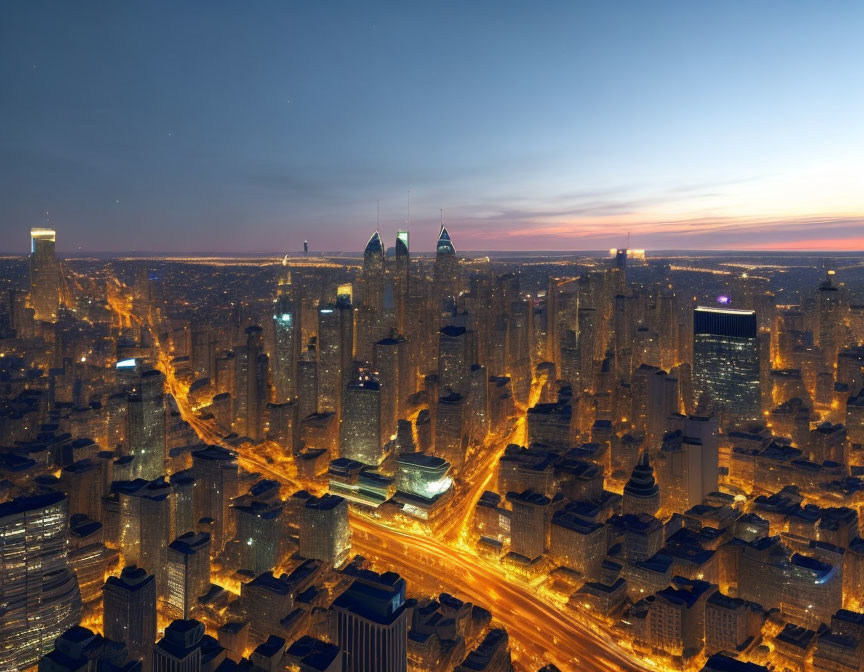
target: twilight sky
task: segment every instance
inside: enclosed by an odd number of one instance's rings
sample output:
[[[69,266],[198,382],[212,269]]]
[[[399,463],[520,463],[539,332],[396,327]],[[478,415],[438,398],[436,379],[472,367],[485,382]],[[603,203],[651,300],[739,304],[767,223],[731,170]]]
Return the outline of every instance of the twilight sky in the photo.
[[[864,249],[864,3],[854,0],[590,1],[508,0],[161,2],[7,0],[0,8],[0,251],[26,251],[29,227],[51,222],[61,251],[281,252],[300,249],[306,237],[312,249],[361,249],[376,223],[376,200],[380,199],[381,231],[389,245],[404,222],[410,189],[412,249],[432,250],[441,208],[458,250],[601,249],[623,245],[630,230],[632,248]]]

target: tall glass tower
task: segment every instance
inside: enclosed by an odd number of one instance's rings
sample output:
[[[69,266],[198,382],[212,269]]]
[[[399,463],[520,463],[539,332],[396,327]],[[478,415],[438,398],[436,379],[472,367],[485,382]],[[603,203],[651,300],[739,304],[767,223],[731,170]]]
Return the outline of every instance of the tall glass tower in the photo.
[[[755,311],[725,308],[697,307],[694,312],[693,376],[695,399],[709,401],[718,412],[721,425],[727,429],[745,422],[759,419],[761,406],[760,385],[760,359],[756,316]]]
[[[31,233],[30,276],[31,293],[30,301],[35,313],[35,319],[45,321],[52,321],[56,319],[59,302],[59,270],[55,255],[55,245],[56,235],[54,230],[45,228],[32,228]]]

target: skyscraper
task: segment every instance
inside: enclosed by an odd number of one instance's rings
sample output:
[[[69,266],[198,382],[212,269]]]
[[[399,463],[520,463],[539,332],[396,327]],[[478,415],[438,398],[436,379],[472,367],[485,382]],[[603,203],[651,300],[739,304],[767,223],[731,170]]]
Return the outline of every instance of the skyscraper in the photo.
[[[166,441],[165,399],[163,393],[164,375],[155,368],[142,373],[136,383],[137,393],[129,396],[127,412],[127,431],[128,453],[134,456],[132,467],[134,476],[148,480],[157,478],[165,473]]]
[[[51,649],[56,638],[80,621],[82,606],[81,597],[76,576],[68,560],[69,530],[68,500],[62,492],[20,497],[0,504],[0,669],[18,670],[33,666],[42,655]]]
[[[124,568],[119,577],[109,577],[105,583],[103,595],[103,608],[104,634],[108,638],[125,644],[131,655],[149,660],[157,630],[156,597],[156,587],[155,576],[147,573],[144,569],[132,565]],[[143,668],[149,670],[149,664]]]
[[[197,598],[207,593],[210,587],[210,535],[206,533],[187,532],[176,539],[169,545],[167,556],[167,582],[165,603],[174,618],[189,618],[192,607],[197,603]]]
[[[378,466],[386,456],[385,441],[381,435],[381,389],[377,378],[367,373],[362,373],[358,378],[349,382],[346,388],[343,407],[342,422],[340,427],[339,450],[340,456],[361,462],[368,465]]]
[[[436,246],[436,257],[433,270],[433,309],[437,319],[443,313],[452,312],[455,307],[459,284],[459,266],[454,247],[448,231],[442,224]]]
[[[343,392],[352,373],[353,351],[353,309],[349,298],[345,296],[338,299],[336,303],[319,309],[318,314],[318,364],[317,371],[319,400],[318,411],[335,413],[338,421],[341,415]]]
[[[222,551],[227,541],[233,537],[234,529],[234,518],[230,510],[231,500],[238,495],[238,467],[236,454],[218,446],[213,445],[192,453],[193,463],[192,472],[195,480],[194,501],[195,521],[208,517],[213,520],[212,535],[212,553],[216,555]]]
[[[45,228],[32,228],[31,232],[30,275],[30,302],[37,320],[52,321],[56,319],[59,302],[59,269],[55,254],[55,243],[56,235],[54,230]]]
[[[694,392],[697,399],[706,400],[716,408],[722,427],[727,428],[737,426],[744,422],[758,419],[761,415],[760,360],[755,311],[724,308],[699,307],[694,312],[693,370]]]
[[[400,334],[408,333],[409,324],[408,310],[410,274],[409,232],[400,230],[397,234],[393,272],[393,281],[397,329]]]
[[[286,271],[279,283],[274,308],[273,320],[275,335],[275,344],[273,366],[273,376],[274,394],[276,403],[285,403],[297,397],[297,364],[300,354],[300,344],[302,340],[302,330],[300,326],[300,319],[302,311],[297,309],[297,303],[290,277],[290,271]]]
[[[251,326],[246,329],[246,345],[236,349],[235,368],[235,400],[234,411],[236,432],[257,441],[263,438],[263,417],[265,405],[267,401],[267,374],[269,362],[267,356],[263,351],[263,329],[258,326]]]
[[[332,608],[334,613],[332,639],[344,653],[344,672],[405,672],[407,668],[407,614],[405,604],[406,581],[394,572],[386,572],[380,575],[368,570],[360,570],[351,586],[334,600]]]
[[[351,547],[351,533],[348,517],[347,502],[342,496],[327,494],[320,497],[311,496],[306,499],[303,507],[300,511],[299,540],[299,552],[302,557],[326,562],[332,567],[340,567],[348,557]]]
[[[381,402],[381,438],[387,441],[396,431],[396,424],[398,419],[402,418],[407,405],[407,397],[414,391],[410,389],[411,373],[409,369],[408,343],[404,337],[390,337],[378,341],[374,346],[374,366],[381,388],[380,392]]]

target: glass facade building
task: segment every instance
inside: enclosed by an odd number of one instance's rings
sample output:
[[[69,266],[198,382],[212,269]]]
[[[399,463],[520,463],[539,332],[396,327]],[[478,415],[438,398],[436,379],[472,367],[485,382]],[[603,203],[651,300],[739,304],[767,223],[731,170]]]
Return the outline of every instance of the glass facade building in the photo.
[[[719,414],[721,425],[726,428],[733,427],[745,422],[759,419],[761,408],[760,377],[760,357],[756,315],[754,311],[723,308],[699,307],[694,310],[693,375],[695,399],[710,402]]]

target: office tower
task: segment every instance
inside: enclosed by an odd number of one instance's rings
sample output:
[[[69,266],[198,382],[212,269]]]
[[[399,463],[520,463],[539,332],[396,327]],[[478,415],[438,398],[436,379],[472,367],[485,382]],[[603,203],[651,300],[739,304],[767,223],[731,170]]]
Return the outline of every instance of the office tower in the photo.
[[[298,420],[301,421],[311,414],[316,412],[318,408],[319,398],[317,353],[313,344],[303,351],[297,363],[298,393]]]
[[[677,430],[669,433],[664,437],[661,449],[657,455],[657,474],[661,488],[661,502],[665,510],[682,512],[702,503],[707,495],[717,490],[719,470],[718,462],[719,448],[719,433],[717,419],[713,416],[690,416],[685,420],[683,430]]]
[[[380,575],[368,570],[361,570],[350,587],[336,598],[332,606],[334,617],[332,627],[331,640],[339,646],[344,656],[344,672],[407,672],[407,614],[405,602],[405,580],[393,572],[386,572]]]
[[[320,497],[309,496],[300,511],[299,554],[305,558],[319,560],[328,564],[332,567],[339,567],[347,560],[351,547],[351,533],[348,517],[347,501],[341,496],[326,494]]]
[[[460,394],[453,392],[438,398],[434,422],[434,453],[448,462],[457,470],[461,470],[464,466],[468,443],[468,437],[466,419],[466,399]]]
[[[765,614],[760,606],[742,599],[729,597],[718,590],[707,599],[705,606],[705,652],[710,655],[725,650],[729,651],[742,650],[759,635]]]
[[[377,379],[369,373],[362,373],[348,384],[345,391],[339,441],[339,453],[341,457],[358,461],[368,465],[377,466],[386,458],[385,442],[381,434],[381,388]]]
[[[56,320],[59,303],[59,294],[60,284],[59,267],[55,254],[55,230],[43,228],[32,228],[31,233],[31,251],[29,259],[30,273],[30,302],[36,320],[52,322]]]
[[[381,424],[380,435],[385,442],[396,433],[397,419],[402,418],[407,406],[407,397],[414,391],[410,389],[412,375],[409,366],[408,341],[400,336],[384,338],[375,343],[373,355],[373,366],[380,384],[381,410]]]
[[[551,523],[549,546],[550,556],[563,566],[577,572],[589,581],[599,579],[601,567],[607,544],[607,531],[604,525],[593,520],[588,520],[579,514],[578,506],[574,506],[572,510],[564,509],[554,512]]]
[[[69,496],[69,509],[71,514],[83,514],[95,520],[100,520],[102,512],[102,498],[105,493],[103,489],[103,481],[101,477],[101,467],[97,462],[90,459],[82,459],[67,465],[62,469],[60,477],[60,488]]]
[[[216,372],[216,352],[213,325],[196,325],[192,327],[190,335],[192,368],[196,378],[209,378],[215,384]]]
[[[352,375],[353,357],[353,310],[349,299],[343,295],[335,304],[320,308],[318,312],[317,372],[319,411],[336,413],[337,421],[341,416],[343,391]]]
[[[264,407],[268,399],[267,375],[269,363],[268,357],[263,351],[263,329],[258,326],[250,326],[245,330],[246,344],[235,349],[235,371],[234,414],[235,430],[243,436],[247,436],[255,442],[263,438]]]
[[[413,326],[409,325],[410,267],[409,240],[409,232],[401,230],[397,232],[393,270],[393,282],[396,317],[396,327],[399,334],[407,334],[410,328],[413,332]]]
[[[520,493],[508,492],[506,496],[512,507],[511,526],[511,537],[510,554],[518,556],[515,560],[525,563],[531,563],[542,557],[546,550],[546,538],[549,513],[550,499],[544,495],[530,490],[526,490]]]
[[[155,576],[133,565],[124,568],[119,577],[111,576],[106,580],[103,593],[103,626],[105,637],[124,644],[131,655],[145,660],[144,670],[148,670],[152,647],[156,639],[157,625]]]
[[[706,399],[717,409],[721,426],[725,428],[735,427],[745,422],[759,419],[761,415],[760,366],[756,319],[754,311],[723,308],[697,307],[694,313],[693,367],[694,391],[697,399]]]
[[[268,403],[266,407],[268,422],[267,440],[278,442],[284,449],[286,455],[291,455],[299,451],[299,421],[298,416],[299,402],[296,398],[289,402],[281,403]]]
[[[171,474],[170,481],[174,502],[174,531],[178,536],[196,530],[196,522],[194,504],[195,480],[190,469]]]
[[[167,547],[171,539],[172,505],[171,486],[162,479],[149,482],[140,479],[135,481],[115,481],[114,490],[119,493],[121,508],[120,544],[125,562],[141,566],[149,572],[156,574],[157,592],[160,597],[164,595],[165,583],[164,569],[167,557]]]
[[[815,629],[822,623],[830,622],[832,615],[842,607],[843,590],[842,565],[828,563],[814,557],[794,553],[789,560],[786,570],[787,574],[787,583],[782,597],[781,611],[788,620],[800,626]]]
[[[282,501],[262,501],[250,496],[245,496],[237,499],[232,507],[236,523],[237,554],[238,566],[255,574],[276,568],[281,557],[284,521]]]
[[[816,308],[814,336],[815,344],[821,349],[823,357],[823,363],[829,366],[834,366],[839,348],[840,332],[845,316],[843,297],[839,287],[833,282],[834,272],[828,271],[826,278],[818,287],[816,299]]]
[[[275,403],[284,403],[294,399],[298,395],[297,376],[297,363],[300,356],[300,346],[302,342],[302,330],[300,322],[302,311],[297,309],[297,301],[291,281],[290,271],[286,270],[278,285],[277,297],[274,303],[273,323],[275,334],[275,342],[273,362],[273,382]]]
[[[77,579],[68,559],[69,529],[68,498],[61,492],[22,497],[0,503],[0,622],[0,667],[12,670],[29,668],[50,649],[55,639],[81,619],[82,604]]]
[[[633,470],[630,478],[624,488],[622,504],[622,511],[626,514],[633,514],[646,513],[652,515],[656,514],[660,506],[660,489],[655,480],[653,468],[650,464],[647,452],[643,452]]]
[[[198,597],[206,594],[210,588],[210,534],[190,531],[180,536],[169,545],[167,556],[167,582],[165,604],[172,618],[188,619]]]
[[[384,289],[385,265],[385,255],[384,244],[377,229],[370,237],[364,249],[363,262],[360,277],[360,301],[362,305],[369,308],[375,313],[380,313]]]
[[[77,514],[70,517],[70,536],[69,561],[75,572],[80,590],[82,601],[85,605],[101,598],[105,572],[107,568],[108,560],[111,554],[103,543],[103,524],[82,514]]]
[[[134,477],[149,480],[157,478],[165,473],[165,460],[167,455],[165,401],[163,393],[164,383],[164,375],[155,368],[142,373],[137,383],[137,393],[129,396],[127,415],[127,435],[128,448],[126,452],[134,457],[133,466]]]
[[[656,593],[649,607],[647,641],[654,647],[662,650],[671,655],[682,656],[686,659],[696,656],[703,649],[705,632],[705,604],[709,596],[716,590],[716,586],[704,581],[692,581],[676,576],[672,585]]]
[[[459,265],[449,232],[442,224],[436,246],[436,256],[433,269],[433,286],[432,290],[433,306],[436,323],[443,313],[452,313],[456,306],[456,299],[459,289]]]
[[[481,443],[489,432],[490,424],[489,391],[489,379],[486,367],[477,364],[472,364],[469,375],[469,389],[467,403],[467,419],[469,439],[471,443],[477,444]]]
[[[440,393],[444,395],[454,392],[464,396],[468,394],[470,366],[473,360],[472,335],[465,327],[449,325],[439,331],[438,382]]]
[[[205,634],[205,626],[195,619],[183,620],[178,619],[172,622],[165,630],[164,636],[152,648],[152,672],[200,672],[205,669],[212,672],[226,657],[225,652],[214,638]]]
[[[193,462],[192,473],[195,480],[194,507],[196,522],[206,517],[213,521],[211,540],[211,554],[216,555],[222,552],[226,543],[234,536],[234,521],[230,508],[231,500],[238,495],[238,466],[235,453],[214,445],[192,453]]]
[[[528,444],[545,444],[549,449],[561,454],[566,453],[570,449],[571,438],[572,406],[568,403],[554,402],[556,403],[539,403],[527,410],[527,422]]]
[[[658,444],[664,435],[669,416],[679,411],[678,396],[678,380],[656,366],[641,364],[633,373],[631,380],[631,404],[630,421],[634,431],[644,434],[648,443],[652,448]]]

